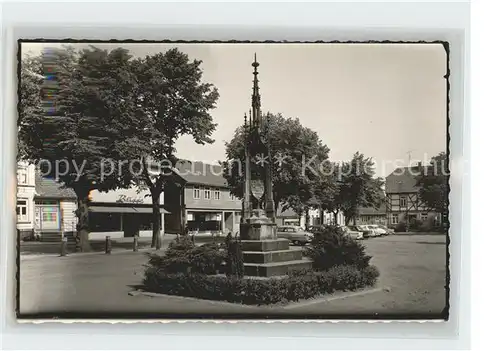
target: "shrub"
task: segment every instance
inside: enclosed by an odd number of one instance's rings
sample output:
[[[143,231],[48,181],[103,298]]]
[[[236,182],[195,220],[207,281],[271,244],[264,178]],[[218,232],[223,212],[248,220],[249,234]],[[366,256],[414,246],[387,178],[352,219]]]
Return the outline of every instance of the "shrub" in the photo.
[[[179,273],[171,274],[159,273],[152,270],[147,270],[143,283],[146,290],[167,294],[241,303],[251,305],[266,305],[311,298],[323,294],[330,294],[336,291],[354,290],[374,285],[379,274],[377,269],[371,265],[362,269],[352,266],[336,266],[327,271],[297,271],[284,278],[256,279],[249,278],[241,279],[221,275],[217,276],[212,275]]]
[[[226,248],[227,252],[226,267],[226,275],[230,276],[234,276],[239,278],[243,277],[244,273],[244,266],[243,255],[241,247],[241,240],[236,238],[232,238],[231,232],[229,232],[225,240]]]
[[[334,266],[345,265],[353,265],[361,269],[368,267],[371,256],[367,255],[363,245],[349,236],[343,234],[340,227],[326,227],[325,229],[316,233],[312,241],[310,246],[306,248],[305,255],[313,260],[313,268],[319,270],[328,270]]]
[[[205,244],[197,247],[186,235],[171,242],[168,248],[163,255],[150,254],[147,269],[161,272],[162,274],[191,273],[216,274],[221,268],[222,264],[226,258],[225,252],[218,244],[212,243]]]
[[[408,229],[405,222],[399,222],[395,227],[395,232],[407,232],[408,230]]]
[[[423,224],[423,222],[417,219],[411,219],[409,223],[409,229],[412,231],[420,231],[424,229]]]

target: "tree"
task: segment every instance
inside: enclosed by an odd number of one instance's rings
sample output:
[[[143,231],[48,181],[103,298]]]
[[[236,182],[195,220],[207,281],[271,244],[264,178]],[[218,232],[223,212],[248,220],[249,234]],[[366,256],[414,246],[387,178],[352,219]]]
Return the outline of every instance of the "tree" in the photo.
[[[34,119],[39,118],[42,114],[42,86],[44,79],[42,67],[41,56],[28,56],[19,61],[20,69],[19,102],[19,112],[17,121],[18,133],[18,146],[17,161],[24,159],[28,156],[28,145],[32,144],[29,140],[37,135],[34,126],[38,124]]]
[[[446,153],[442,152],[431,158],[430,165],[421,167],[421,173],[417,178],[417,185],[419,188],[419,196],[422,202],[429,208],[439,213],[443,214],[446,220],[448,211],[449,199],[448,201],[449,185],[449,171],[448,158]]]
[[[134,110],[133,97],[137,95],[137,83],[131,73],[130,56],[127,50],[119,48],[109,52],[92,47],[78,53],[70,49],[53,49],[44,53],[43,62],[44,70],[53,74],[50,80],[45,80],[42,89],[44,104],[41,114],[36,110],[30,118],[22,119],[26,131],[36,131],[35,135],[29,142],[27,157],[32,160],[39,161],[41,171],[46,175],[54,178],[65,186],[73,189],[77,197],[77,250],[88,251],[90,248],[88,240],[89,226],[89,193],[93,190],[106,191],[130,185],[131,178],[119,172],[119,161],[141,148],[142,143],[133,133],[141,127],[140,117],[130,112]]]
[[[313,183],[320,177],[320,165],[328,159],[329,148],[323,144],[316,132],[301,125],[298,119],[286,118],[279,114],[268,113],[265,117],[269,122],[269,139],[273,159],[264,162],[272,162],[273,197],[275,202],[275,211],[281,204],[285,208],[291,208],[298,212],[303,212],[307,203],[312,200],[314,193]],[[244,161],[245,143],[242,126],[236,130],[232,140],[226,144],[226,159],[223,163],[224,175],[231,189],[231,193],[238,197],[243,198],[244,176]],[[262,170],[258,163],[254,161],[258,167],[254,167],[252,177],[259,175]]]
[[[337,224],[338,219],[338,215],[342,207],[342,200],[340,196],[341,183],[338,181],[340,176],[340,165],[334,162],[330,162],[325,165],[325,171],[318,180],[315,187],[315,194],[321,214],[321,224],[324,224],[324,210],[334,214],[334,224]]]
[[[140,87],[135,103],[137,114],[145,117],[140,121],[145,124],[141,132],[141,139],[147,141],[141,155],[142,165],[140,172],[134,172],[137,182],[145,184],[150,190],[153,206],[153,236],[151,246],[160,248],[160,203],[159,198],[168,183],[172,184],[177,182],[178,178],[173,169],[179,160],[176,156],[175,142],[182,135],[191,135],[197,144],[212,143],[211,135],[216,127],[210,112],[215,106],[219,96],[217,89],[211,84],[202,82],[202,70],[200,66],[203,61],[195,60],[191,61],[187,55],[174,48],[163,53],[159,53],[142,59],[138,59],[133,63],[134,73]],[[157,173],[148,166],[148,160],[159,165],[161,169]]]
[[[339,179],[338,204],[339,202],[346,219],[346,224],[353,220],[355,222],[360,207],[373,207],[378,208],[381,204],[383,200],[383,193],[382,189],[383,183],[383,178],[374,178],[374,163],[372,159],[365,156],[357,151],[351,161],[342,163]]]

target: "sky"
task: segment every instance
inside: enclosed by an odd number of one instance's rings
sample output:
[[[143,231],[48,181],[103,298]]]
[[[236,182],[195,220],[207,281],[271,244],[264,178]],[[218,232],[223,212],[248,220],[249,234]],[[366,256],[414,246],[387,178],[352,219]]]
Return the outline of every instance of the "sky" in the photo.
[[[259,82],[263,112],[281,113],[286,117],[298,118],[303,125],[317,132],[320,138],[330,149],[331,161],[349,160],[356,151],[375,159],[377,175],[385,177],[396,167],[427,160],[446,149],[446,64],[447,58],[443,45],[435,44],[202,44],[125,43],[121,44],[95,44],[99,47],[111,49],[119,46],[128,49],[132,55],[141,57],[177,47],[192,59],[202,60],[203,80],[216,86],[220,94],[217,106],[212,112],[213,119],[219,125],[213,135],[215,142],[209,145],[197,145],[190,136],[182,136],[177,143],[178,157],[214,163],[225,158],[225,142],[231,140],[236,128],[242,124],[244,115],[251,107],[253,68],[251,64],[256,53],[259,64]],[[22,43],[22,54],[39,54],[45,47],[59,45],[44,43]],[[89,44],[70,44],[82,48]]]

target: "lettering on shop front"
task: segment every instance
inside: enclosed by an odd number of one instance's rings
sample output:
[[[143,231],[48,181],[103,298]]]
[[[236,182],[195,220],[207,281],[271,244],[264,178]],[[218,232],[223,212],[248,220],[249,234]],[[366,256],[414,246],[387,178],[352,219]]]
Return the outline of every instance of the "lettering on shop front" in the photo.
[[[119,196],[116,202],[119,203],[130,203],[141,204],[145,201],[141,198],[137,197],[132,197],[124,195],[119,195]]]

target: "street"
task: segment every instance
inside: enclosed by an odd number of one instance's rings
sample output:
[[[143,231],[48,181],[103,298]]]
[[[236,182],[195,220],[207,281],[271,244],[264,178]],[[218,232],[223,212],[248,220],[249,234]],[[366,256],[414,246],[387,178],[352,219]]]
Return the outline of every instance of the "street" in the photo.
[[[373,256],[371,263],[379,268],[381,275],[376,287],[365,293],[339,293],[337,298],[326,301],[320,298],[314,301],[303,302],[289,308],[244,306],[220,302],[170,296],[154,297],[128,294],[141,282],[143,267],[147,259],[144,252],[126,252],[106,254],[73,255],[65,257],[21,257],[20,302],[20,315],[34,318],[38,315],[43,316],[111,318],[128,316],[147,317],[186,314],[207,315],[228,314],[287,316],[312,316],[359,317],[428,318],[438,318],[445,307],[446,261],[446,235],[394,235],[394,236],[374,238],[364,241],[368,253]]]

